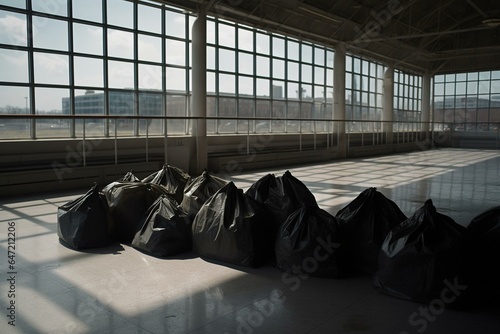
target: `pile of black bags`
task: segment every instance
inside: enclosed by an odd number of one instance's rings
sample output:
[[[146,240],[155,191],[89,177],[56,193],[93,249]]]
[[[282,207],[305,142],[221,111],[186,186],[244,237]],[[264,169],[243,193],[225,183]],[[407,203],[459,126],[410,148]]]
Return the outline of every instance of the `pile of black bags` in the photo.
[[[438,212],[430,199],[408,219],[395,203],[374,188],[367,188],[334,216],[320,208],[313,193],[299,180],[288,171],[278,177],[268,174],[259,179],[244,192],[233,183],[206,172],[194,179],[177,167],[164,165],[162,169],[141,180],[131,172],[100,190],[96,184],[84,195],[59,207],[57,214],[57,234],[64,245],[77,250],[109,246],[113,242],[122,242],[155,257],[169,257],[180,253],[192,251],[203,258],[238,266],[255,267],[271,263],[279,270],[292,275],[307,275],[328,278],[340,278],[355,273],[371,273],[373,286],[383,293],[398,298],[427,303],[445,296],[448,304],[496,302],[500,296],[497,284],[500,280],[500,206],[492,208],[474,218],[467,228]]]

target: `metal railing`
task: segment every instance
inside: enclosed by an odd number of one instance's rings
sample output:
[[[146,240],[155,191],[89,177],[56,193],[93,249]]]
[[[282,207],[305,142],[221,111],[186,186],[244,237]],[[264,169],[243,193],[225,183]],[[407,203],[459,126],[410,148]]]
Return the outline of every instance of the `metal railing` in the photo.
[[[244,137],[236,144],[240,146],[246,140],[246,154],[250,155],[252,136],[273,135],[289,135],[286,139],[290,148],[300,151],[305,150],[330,149],[338,146],[344,137],[348,151],[351,147],[361,147],[407,143],[422,140],[426,126],[423,122],[394,122],[367,120],[339,120],[298,118],[290,119],[243,117],[201,117],[155,116],[87,115],[0,115],[0,141],[23,139],[46,139],[61,138],[81,140],[83,166],[87,165],[86,145],[89,140],[104,139],[114,140],[114,163],[118,164],[120,138],[140,138],[145,140],[144,153],[146,162],[150,161],[150,138],[163,138],[164,158],[168,153],[168,138],[183,136],[198,137],[197,129],[205,127],[207,136],[231,136]],[[9,126],[14,125],[18,126],[27,125],[23,133],[30,136],[9,138],[8,134],[13,131],[19,134],[20,130]],[[43,137],[36,135],[42,133]]]

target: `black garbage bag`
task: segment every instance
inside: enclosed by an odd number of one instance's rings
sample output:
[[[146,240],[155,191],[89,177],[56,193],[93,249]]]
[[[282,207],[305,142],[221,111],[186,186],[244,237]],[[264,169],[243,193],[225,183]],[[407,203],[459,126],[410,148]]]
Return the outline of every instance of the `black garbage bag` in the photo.
[[[500,292],[498,285],[500,281],[500,206],[495,206],[473,218],[467,228],[466,262],[467,266],[467,279],[471,286],[470,292],[474,302],[486,304],[499,304]]]
[[[155,184],[139,182],[113,182],[105,187],[102,191],[106,198],[111,216],[111,225],[110,230],[112,238],[120,242],[126,243],[130,243],[141,226],[140,221],[143,215],[150,206],[162,195],[168,195],[167,191],[164,187]]]
[[[326,278],[339,278],[345,273],[342,255],[342,237],[339,223],[336,218],[324,210],[316,207],[302,205],[302,207],[292,213],[281,227],[275,244],[276,258],[276,266],[279,270],[298,275],[307,275]]]
[[[121,179],[117,180],[119,182],[138,182],[141,180],[135,176],[132,171],[130,171],[126,173]]]
[[[108,246],[111,242],[109,230],[109,216],[107,204],[104,196],[100,193],[96,183],[87,193],[80,197],[65,204],[58,208],[57,217],[57,233],[60,239],[64,241],[69,246],[76,250],[103,247]]]
[[[298,209],[303,205],[315,207],[318,207],[315,197],[310,191],[305,184],[296,178],[287,170],[282,176],[276,177],[272,174],[267,174],[252,184],[246,192],[246,194],[265,206],[273,218],[273,224],[277,233],[279,228],[286,220],[290,214]]]
[[[184,196],[181,205],[184,211],[188,212],[188,216],[192,221],[204,203],[221,188],[228,183],[228,181],[213,175],[207,171],[204,171],[201,175],[191,180],[186,186],[184,192]]]
[[[184,194],[184,189],[186,185],[190,179],[190,175],[185,172],[181,169],[177,167],[172,166],[165,164],[162,169],[148,176],[142,180],[142,182],[156,184],[161,185],[166,188],[167,192],[180,204],[182,202]]]
[[[447,216],[437,212],[430,198],[425,203],[423,207],[416,211],[413,215],[390,231],[381,248],[378,268],[373,277],[373,285],[383,293],[399,298],[424,303],[429,303],[435,299],[440,300],[448,306],[458,306],[462,301],[467,286],[463,279],[463,249],[466,229]]]
[[[277,233],[281,224],[283,224],[291,213],[296,210],[293,205],[291,197],[286,195],[282,180],[282,178],[277,178],[272,174],[267,174],[251,185],[246,192],[246,194],[265,206],[265,207],[273,218],[273,223],[276,233]]]
[[[317,201],[312,193],[303,182],[298,179],[292,175],[290,171],[287,171],[279,178],[282,183],[285,195],[291,199],[293,210],[294,211],[299,208],[304,204],[308,206],[318,207]]]
[[[351,202],[339,211],[336,216],[340,221],[345,237],[346,257],[351,270],[366,273],[373,273],[377,268],[378,259],[381,246],[390,230],[408,218],[404,214],[394,202],[372,187],[367,189],[362,192]]]
[[[156,257],[165,257],[192,250],[192,240],[191,223],[186,214],[172,198],[162,195],[149,208],[142,217],[140,225],[143,227],[136,233],[132,242],[132,246]]]
[[[249,267],[257,267],[270,261],[274,255],[274,242],[273,235],[269,231],[269,225],[267,212],[261,205],[238,189],[234,183],[230,182],[212,196],[202,207],[196,216],[192,225],[193,239],[193,250],[202,257],[233,264]]]

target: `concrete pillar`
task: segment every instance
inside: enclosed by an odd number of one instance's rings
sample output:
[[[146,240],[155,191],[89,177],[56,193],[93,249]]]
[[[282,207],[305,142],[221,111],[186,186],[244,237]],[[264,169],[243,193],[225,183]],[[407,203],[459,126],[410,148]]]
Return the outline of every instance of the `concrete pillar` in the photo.
[[[192,86],[191,109],[191,115],[197,117],[206,117],[207,113],[206,82],[206,9],[202,7],[192,27]],[[190,172],[199,175],[207,168],[207,132],[206,119],[201,120],[193,120],[191,133],[195,138],[196,147],[195,148],[195,154],[190,154],[195,159],[190,165]]]
[[[422,90],[422,120],[423,124],[422,129],[425,135],[426,141],[430,141],[430,135],[431,113],[431,78],[430,74],[427,73],[423,75]]]
[[[389,65],[384,74],[383,105],[382,104],[383,109],[382,114],[383,127],[386,138],[386,143],[392,146],[393,140],[393,134],[394,108],[393,104],[394,98],[394,68]]]
[[[345,121],[346,117],[345,100],[345,78],[346,56],[346,50],[344,45],[339,45],[335,48],[334,63],[334,87],[333,120],[343,120],[340,122],[334,122],[334,133],[337,133],[337,141],[339,159],[347,157],[346,125]]]

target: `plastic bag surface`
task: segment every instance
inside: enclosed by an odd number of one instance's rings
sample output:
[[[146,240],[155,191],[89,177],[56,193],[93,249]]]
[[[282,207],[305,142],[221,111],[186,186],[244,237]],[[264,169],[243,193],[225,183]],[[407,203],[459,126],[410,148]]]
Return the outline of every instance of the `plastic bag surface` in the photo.
[[[337,213],[336,217],[340,220],[346,240],[345,244],[347,261],[352,270],[367,273],[373,273],[377,268],[378,259],[381,246],[390,230],[406,219],[405,215],[394,202],[372,187],[365,190],[358,195],[353,201],[348,204]]]
[[[159,185],[149,183],[137,182],[113,182],[105,187],[102,191],[106,198],[111,216],[111,226],[110,230],[112,238],[123,243],[130,243],[140,227],[140,221],[143,215],[150,206],[162,195],[169,195],[166,189]]]
[[[338,278],[343,275],[342,242],[343,242],[339,224],[336,218],[324,210],[319,208],[304,205],[291,214],[286,221],[281,227],[275,244],[276,256],[276,266],[279,270],[299,275],[307,274],[312,276],[328,278]]]
[[[228,183],[228,181],[213,175],[207,171],[204,171],[201,175],[193,179],[186,185],[181,206],[188,214],[188,216],[192,221],[200,209],[205,202],[220,189]]]
[[[136,234],[132,242],[132,246],[156,257],[165,257],[192,250],[191,224],[186,213],[182,210],[174,200],[169,197],[163,195],[154,202],[144,214],[140,224],[142,227]]]
[[[104,197],[99,191],[97,185],[94,185],[86,194],[59,207],[57,213],[57,235],[68,245],[76,250],[101,247],[108,246],[111,242],[109,230],[109,217],[107,203]]]
[[[463,248],[464,244],[465,228],[446,215],[438,213],[431,200],[427,200],[424,205],[406,220],[391,230],[387,236],[381,248],[379,260],[379,266],[373,277],[373,285],[384,293],[396,297],[424,303],[428,303],[436,298],[440,299],[443,291],[450,291],[450,286],[456,286],[460,294],[464,292],[460,290],[463,280]],[[458,294],[454,300],[458,302]]]
[[[162,169],[156,172],[151,174],[142,180],[142,182],[155,184],[162,185],[173,198],[180,204],[183,200],[184,190],[186,185],[190,179],[190,175],[181,169],[167,164],[165,164]]]
[[[269,261],[274,254],[274,242],[267,213],[260,204],[245,194],[230,181],[211,197],[202,207],[196,216],[192,225],[193,239],[193,250],[200,256],[228,263],[250,267],[257,267]]]

